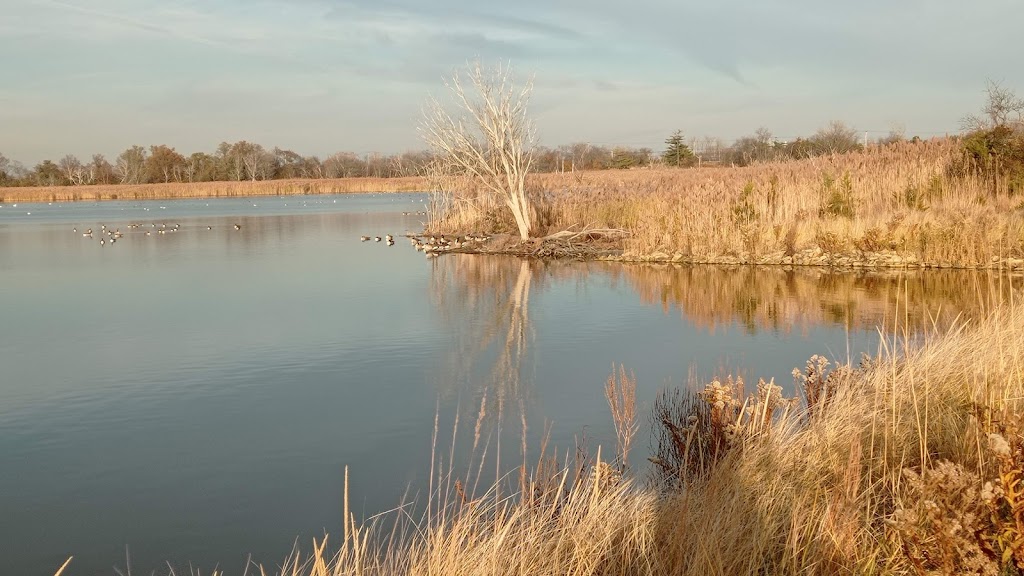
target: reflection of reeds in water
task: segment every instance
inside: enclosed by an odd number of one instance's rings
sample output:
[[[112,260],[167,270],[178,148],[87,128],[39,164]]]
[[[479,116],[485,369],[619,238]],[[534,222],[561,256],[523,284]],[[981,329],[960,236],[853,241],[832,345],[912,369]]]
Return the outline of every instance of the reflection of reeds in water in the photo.
[[[1020,483],[1024,475],[1024,308],[998,307],[983,318],[906,348],[897,340],[864,369],[845,371],[828,394],[804,405],[781,398],[777,388],[763,386],[751,397],[738,396],[735,385],[713,382],[696,401],[705,404],[697,416],[679,421],[680,438],[695,437],[710,458],[687,460],[685,487],[641,488],[630,473],[618,473],[598,456],[581,467],[568,460],[559,467],[536,467],[532,480],[511,495],[494,488],[480,496],[437,490],[436,514],[418,520],[401,507],[392,524],[381,516],[361,525],[353,522],[338,552],[332,556],[316,543],[307,563],[295,553],[281,572],[292,576],[434,574],[630,574],[654,576],[720,574],[825,575],[838,574],[1018,574],[1024,564],[1024,541],[1020,538],[1024,504]],[[699,440],[709,430],[717,436],[706,442]]]
[[[1024,287],[1024,277],[988,270],[842,272],[820,268],[742,267],[608,264],[603,262],[550,262],[512,258],[451,255],[434,261],[431,296],[454,342],[442,371],[442,391],[447,394],[468,388],[478,393],[489,392],[492,402],[509,406],[530,398],[527,367],[533,335],[530,325],[529,302],[531,293],[554,281],[583,282],[593,273],[630,286],[644,303],[661,306],[666,313],[677,308],[683,320],[711,331],[736,325],[749,333],[803,331],[822,325],[841,326],[849,330],[874,330],[919,333],[950,324],[954,319],[976,317],[999,303],[1009,301]]]
[[[736,324],[751,333],[763,330],[786,332],[794,328],[805,330],[815,325],[838,324],[850,329],[892,328],[895,322],[913,332],[932,327],[933,323],[945,325],[958,316],[974,316],[1011,297],[1024,283],[1022,276],[988,271],[942,271],[846,273],[824,269],[784,269],[776,267],[644,266],[603,265],[607,273],[628,282],[646,303],[659,304],[666,312],[677,307],[684,319],[711,330]]]

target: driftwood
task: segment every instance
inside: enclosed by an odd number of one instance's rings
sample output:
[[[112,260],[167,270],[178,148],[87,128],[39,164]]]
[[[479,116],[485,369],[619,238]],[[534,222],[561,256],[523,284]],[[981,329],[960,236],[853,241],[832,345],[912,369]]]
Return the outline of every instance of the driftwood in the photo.
[[[622,241],[629,236],[628,232],[618,229],[585,229],[580,231],[564,230],[538,238],[534,238],[524,241],[509,235],[495,236],[484,244],[467,247],[453,252],[465,252],[491,254],[506,254],[532,258],[589,260],[605,256],[622,254]]]

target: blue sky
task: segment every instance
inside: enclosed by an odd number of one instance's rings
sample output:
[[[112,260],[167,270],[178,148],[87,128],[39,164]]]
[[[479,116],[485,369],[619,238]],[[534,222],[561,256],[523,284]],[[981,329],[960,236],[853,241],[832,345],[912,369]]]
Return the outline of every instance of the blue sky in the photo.
[[[957,130],[962,115],[976,112],[983,102],[986,78],[1024,94],[1019,40],[1024,4],[1018,0],[866,0],[838,3],[804,0],[690,2],[655,0],[522,0],[501,3],[465,0],[223,0],[5,0],[0,17],[0,153],[28,164],[70,153],[85,158],[96,151],[112,157],[130,145],[168,144],[183,152],[212,151],[220,141],[247,140],[323,156],[340,150],[389,153],[422,148],[415,129],[425,100],[443,93],[442,79],[471,58],[510,60],[520,77],[534,77],[533,111],[542,144],[553,146],[575,141],[659,148],[675,128],[693,136],[712,135],[731,140],[764,126],[783,139],[809,134],[835,119],[880,137],[896,125],[921,136]]]

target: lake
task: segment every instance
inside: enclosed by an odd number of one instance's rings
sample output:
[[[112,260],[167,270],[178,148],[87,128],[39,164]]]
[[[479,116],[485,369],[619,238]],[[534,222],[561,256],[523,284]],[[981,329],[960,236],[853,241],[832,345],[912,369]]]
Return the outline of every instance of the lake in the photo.
[[[248,558],[273,567],[297,544],[308,551],[312,537],[341,533],[344,468],[349,466],[351,503],[359,519],[397,506],[405,493],[426,492],[436,418],[440,446],[450,446],[458,418],[456,471],[471,465],[468,443],[482,405],[490,459],[500,452],[502,471],[521,463],[522,421],[527,422],[528,457],[534,456],[546,429],[561,454],[584,444],[614,448],[615,438],[603,389],[615,364],[637,375],[641,425],[632,465],[642,471],[648,432],[646,413],[660,388],[695,385],[716,375],[773,378],[793,394],[792,371],[815,353],[842,360],[876,352],[893,331],[909,334],[984,310],[1021,281],[989,272],[858,272],[534,261],[454,254],[428,260],[397,235],[422,229],[425,194],[369,194],[365,195],[169,201],[2,205],[0,216],[0,542],[4,542],[4,571],[49,575],[71,554],[70,574],[150,573],[192,567],[241,574]],[[397,245],[360,241],[361,235],[395,234]],[[124,235],[101,246],[102,226]]]

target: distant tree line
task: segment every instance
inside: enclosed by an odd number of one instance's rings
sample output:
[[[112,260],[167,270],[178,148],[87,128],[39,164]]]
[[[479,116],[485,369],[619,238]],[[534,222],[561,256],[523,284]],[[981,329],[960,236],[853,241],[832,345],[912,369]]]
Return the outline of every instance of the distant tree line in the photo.
[[[111,160],[98,153],[84,161],[71,154],[56,161],[44,160],[30,169],[0,154],[0,186],[42,186],[262,180],[303,178],[308,179],[359,177],[391,178],[418,175],[433,158],[429,151],[414,151],[389,155],[373,153],[360,155],[352,152],[339,152],[322,159],[279,148],[268,149],[245,140],[233,143],[223,142],[212,153],[198,152],[185,155],[166,145],[132,146]],[[721,139],[713,137],[685,138],[681,131],[676,131],[665,141],[666,149],[657,152],[649,147],[610,146],[579,142],[555,147],[536,148],[532,168],[535,172],[564,172],[580,170],[627,169],[659,165],[685,167],[710,164],[744,165],[860,150],[863,145],[856,130],[840,122],[833,122],[810,137],[784,142],[775,139],[769,131],[763,128],[728,145]],[[877,143],[903,139],[901,134],[894,132]]]

